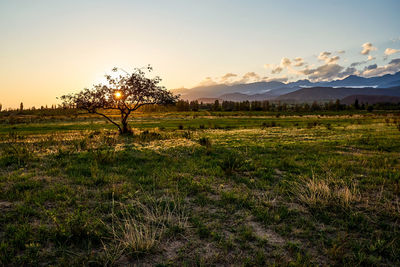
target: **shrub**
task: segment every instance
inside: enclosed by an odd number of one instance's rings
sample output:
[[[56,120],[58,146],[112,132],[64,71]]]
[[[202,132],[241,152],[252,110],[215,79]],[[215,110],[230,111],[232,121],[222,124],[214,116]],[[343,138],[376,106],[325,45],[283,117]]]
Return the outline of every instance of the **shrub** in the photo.
[[[182,135],[183,137],[183,138],[187,139],[191,139],[192,137],[192,133],[189,131],[185,131],[185,133],[184,131]]]
[[[201,137],[199,140],[199,144],[208,148],[212,147],[211,146],[211,142],[209,138],[207,137]]]
[[[243,166],[245,161],[241,155],[232,151],[228,151],[228,153],[225,153],[222,160],[220,161],[219,165],[226,175],[230,175],[231,174],[235,171],[237,171]]]
[[[274,121],[270,121],[272,122],[267,123],[269,122],[263,122],[262,124],[262,128],[274,127],[278,126],[276,122]]]
[[[328,123],[325,125],[327,130],[332,130],[332,127],[330,123]]]
[[[149,132],[148,130],[144,130],[146,131],[141,132],[138,136],[139,141],[144,142],[148,142],[156,140],[161,140],[163,139],[162,135],[156,132]]]

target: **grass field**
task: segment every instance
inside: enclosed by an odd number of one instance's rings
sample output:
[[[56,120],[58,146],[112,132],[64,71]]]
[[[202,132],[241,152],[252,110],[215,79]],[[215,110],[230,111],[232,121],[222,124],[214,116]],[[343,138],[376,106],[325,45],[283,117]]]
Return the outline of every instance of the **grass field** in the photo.
[[[133,136],[119,136],[111,125],[94,118],[61,119],[53,118],[10,124],[4,121],[0,127],[0,265],[136,265],[179,266],[242,265],[246,266],[281,265],[299,266],[322,265],[350,265],[354,266],[377,265],[400,265],[400,147],[399,114],[381,114],[274,116],[241,113],[235,115],[222,114],[185,114],[141,115],[130,124],[134,130]]]

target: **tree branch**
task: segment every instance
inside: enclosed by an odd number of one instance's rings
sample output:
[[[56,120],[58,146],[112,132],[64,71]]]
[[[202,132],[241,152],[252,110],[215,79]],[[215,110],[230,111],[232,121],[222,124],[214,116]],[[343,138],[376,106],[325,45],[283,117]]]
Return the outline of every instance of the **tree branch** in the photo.
[[[102,116],[112,123],[113,124],[118,127],[119,131],[122,132],[122,130],[119,124],[118,124],[112,120],[107,116],[104,114],[100,113],[96,111],[91,112]]]

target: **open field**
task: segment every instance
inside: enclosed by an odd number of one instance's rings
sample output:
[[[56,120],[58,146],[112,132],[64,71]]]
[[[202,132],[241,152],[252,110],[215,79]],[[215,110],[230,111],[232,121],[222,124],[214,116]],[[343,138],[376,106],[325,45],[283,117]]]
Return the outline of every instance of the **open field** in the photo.
[[[180,114],[141,115],[130,123],[135,133],[131,136],[119,136],[111,125],[94,118],[49,118],[37,119],[17,118],[13,125],[2,119],[0,132],[0,265],[126,265],[130,264],[163,266],[170,265],[202,266],[219,265],[287,265],[298,266],[321,265],[400,265],[400,135],[398,114],[381,114],[274,116],[240,113],[233,117],[232,113],[210,114],[196,113]]]

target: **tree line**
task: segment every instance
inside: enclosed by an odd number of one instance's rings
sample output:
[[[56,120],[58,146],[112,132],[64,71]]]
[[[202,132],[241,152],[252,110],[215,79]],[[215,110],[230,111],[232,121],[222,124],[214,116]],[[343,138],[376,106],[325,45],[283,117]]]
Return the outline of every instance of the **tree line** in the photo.
[[[231,101],[223,101],[215,100],[214,103],[205,103],[194,100],[196,101],[178,100],[174,106],[159,106],[155,105],[144,107],[140,111],[147,112],[152,112],[175,111],[181,112],[188,111],[198,111],[202,110],[211,111],[256,111],[279,112],[303,112],[326,111],[360,110],[365,110],[369,111],[378,110],[400,110],[400,103],[380,103],[371,105],[365,103],[359,104],[357,98],[354,103],[349,105],[340,103],[340,100],[332,101],[321,103],[314,101],[313,103],[291,104],[283,102],[266,100],[262,101],[243,101],[239,102]]]
[[[364,110],[368,111],[379,110],[400,110],[400,103],[381,103],[371,104],[361,103],[356,99],[354,103],[349,105],[340,103],[340,100],[319,103],[315,101],[312,103],[292,104],[276,101],[270,101],[266,100],[262,101],[243,101],[239,102],[231,101],[221,101],[217,100],[213,103],[205,103],[197,101],[178,100],[175,104],[169,105],[146,105],[137,110],[141,112],[176,112],[199,111],[255,111],[278,112],[303,112],[326,111],[337,111]],[[19,114],[45,113],[49,115],[61,115],[74,112],[74,108],[64,105],[60,105],[42,106],[38,108],[33,107],[29,108],[23,108],[23,103],[21,103],[19,108],[3,110],[3,112],[16,112]],[[2,107],[0,103],[0,112]]]

